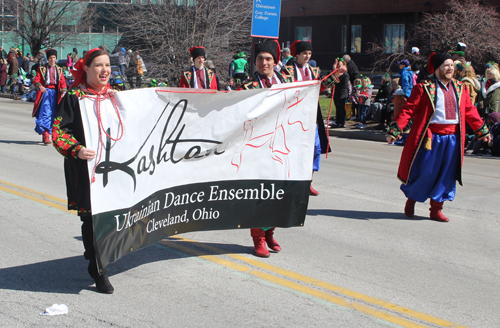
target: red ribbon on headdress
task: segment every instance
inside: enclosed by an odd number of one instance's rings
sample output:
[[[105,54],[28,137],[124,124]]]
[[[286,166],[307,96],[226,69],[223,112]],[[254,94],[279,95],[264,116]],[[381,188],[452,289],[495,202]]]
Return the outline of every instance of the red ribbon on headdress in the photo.
[[[274,64],[278,64],[280,62],[281,58],[281,48],[279,42],[277,40],[273,40],[275,43],[276,41],[277,47],[276,51],[277,53],[277,62]]]
[[[85,82],[85,72],[86,74],[84,67],[89,55],[93,52],[97,50],[102,50],[99,48],[95,48],[88,51],[83,59],[80,58],[75,64],[73,69],[70,70],[70,71],[74,78],[74,82],[72,83],[71,88],[77,87],[78,85],[86,83]]]
[[[290,52],[293,57],[297,56],[296,55],[296,46],[300,41],[301,43],[301,40],[297,40],[293,42],[290,47]]]
[[[427,70],[429,74],[433,74],[435,72],[434,61],[434,56],[436,53],[437,52],[432,52],[429,58],[429,60],[427,66]]]

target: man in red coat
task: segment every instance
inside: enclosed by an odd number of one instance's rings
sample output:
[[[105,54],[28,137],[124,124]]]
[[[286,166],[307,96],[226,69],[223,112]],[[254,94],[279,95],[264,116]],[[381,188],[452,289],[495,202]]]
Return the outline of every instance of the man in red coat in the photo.
[[[36,76],[33,82],[37,90],[37,93],[32,116],[36,118],[36,124],[35,131],[42,136],[43,143],[46,145],[52,144],[50,136],[52,129],[52,125],[58,104],[65,94],[67,90],[66,82],[64,77],[63,68],[56,66],[57,52],[55,49],[47,49],[46,54],[48,61],[47,65],[38,67]]]
[[[191,57],[195,65],[182,73],[180,80],[179,87],[187,88],[208,89],[212,89],[216,90],[218,89],[216,76],[215,73],[204,65],[206,60],[205,50],[204,47],[194,47],[190,49]]]
[[[438,54],[432,53],[427,67],[430,74],[435,73],[432,79],[416,85],[413,89],[410,97],[389,128],[387,140],[391,143],[400,137],[402,130],[413,117],[414,122],[404,147],[402,154],[397,177],[402,181],[401,189],[405,194],[407,199],[404,211],[406,216],[414,217],[414,208],[416,201],[423,202],[430,198],[430,219],[442,222],[450,221],[441,212],[445,200],[451,201],[455,198],[456,184],[457,179],[462,186],[461,174],[465,142],[466,121],[472,128],[477,138],[481,140],[490,141],[490,136],[487,126],[482,120],[470,99],[469,92],[462,82],[453,79],[454,69],[453,61],[449,54]]]

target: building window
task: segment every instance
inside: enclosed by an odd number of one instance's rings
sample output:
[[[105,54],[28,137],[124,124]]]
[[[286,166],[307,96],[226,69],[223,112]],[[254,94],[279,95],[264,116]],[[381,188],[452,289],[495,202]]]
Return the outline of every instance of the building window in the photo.
[[[197,0],[171,0],[171,4],[173,4],[179,6],[187,5],[188,6],[195,6],[197,4],[196,1]],[[141,0],[141,4],[142,2],[142,0]]]
[[[402,53],[404,50],[405,24],[389,24],[384,26],[385,31],[384,32],[384,44],[386,53]]]
[[[312,42],[312,28],[310,27],[297,27],[296,30],[296,40],[308,41],[311,40]]]
[[[351,53],[360,53],[361,51],[361,35],[362,29],[361,25],[351,25]],[[347,51],[347,26],[343,24],[342,29],[342,48],[344,53],[348,52]]]

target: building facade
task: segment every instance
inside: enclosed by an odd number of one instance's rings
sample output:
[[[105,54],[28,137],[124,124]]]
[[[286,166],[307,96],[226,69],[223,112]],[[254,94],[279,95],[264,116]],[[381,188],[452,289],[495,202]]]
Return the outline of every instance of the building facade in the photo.
[[[388,53],[403,52],[405,41],[413,34],[413,27],[421,18],[423,12],[446,11],[446,0],[357,0],[353,1],[345,0],[282,0],[280,27],[280,44],[287,46],[295,40],[312,40],[314,49],[314,58],[320,67],[330,67],[335,58],[348,53],[361,69],[371,70],[371,59],[367,51],[372,43],[382,44]],[[500,7],[500,0],[485,0],[486,4]],[[409,46],[421,46],[418,44],[410,44]]]

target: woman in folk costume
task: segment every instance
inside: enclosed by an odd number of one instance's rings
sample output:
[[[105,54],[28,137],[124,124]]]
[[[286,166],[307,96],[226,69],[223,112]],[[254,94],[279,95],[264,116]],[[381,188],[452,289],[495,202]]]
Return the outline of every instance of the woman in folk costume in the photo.
[[[449,219],[441,212],[444,201],[451,201],[455,198],[456,186],[456,179],[462,185],[461,175],[463,160],[465,138],[466,122],[471,126],[477,138],[488,142],[491,138],[488,130],[471,101],[467,89],[462,82],[453,79],[454,69],[454,63],[449,54],[440,54],[432,53],[427,66],[429,73],[434,73],[432,79],[416,85],[407,103],[403,107],[389,128],[387,140],[389,144],[400,136],[403,127],[413,118],[414,122],[404,147],[402,154],[397,177],[403,182],[401,189],[405,194],[407,199],[404,211],[406,216],[414,217],[414,207],[416,202],[424,202],[430,197],[430,219],[446,223]]]
[[[48,49],[46,52],[48,62],[46,65],[38,67],[36,75],[33,81],[37,91],[32,117],[36,117],[36,124],[35,131],[42,136],[43,143],[47,145],[51,143],[50,136],[54,116],[57,110],[57,107],[67,90],[66,82],[64,77],[64,73],[62,68],[56,65],[57,55],[57,51],[54,49]]]
[[[179,87],[188,88],[207,89],[211,89],[218,90],[217,81],[215,74],[211,69],[205,67],[206,57],[205,51],[204,47],[194,47],[189,49],[191,56],[191,58],[194,64],[190,69],[183,72],[180,79]]]
[[[99,292],[106,293],[113,293],[114,289],[109,282],[106,269],[101,269],[94,245],[94,233],[93,228],[90,195],[90,184],[87,160],[93,160],[96,156],[96,150],[100,155],[102,151],[103,138],[108,137],[112,140],[118,142],[123,135],[123,127],[121,121],[121,114],[113,98],[116,91],[111,89],[109,83],[111,68],[109,54],[102,49],[96,48],[87,52],[83,60],[79,59],[71,72],[75,79],[68,94],[61,101],[53,123],[52,140],[54,147],[65,157],[64,164],[68,202],[68,209],[76,211],[82,222],[82,238],[85,250],[84,256],[89,261],[88,272],[95,282]],[[88,98],[94,102],[95,110],[99,123],[101,119],[101,103],[110,102],[115,111],[112,115],[118,120],[116,131],[108,132],[100,125],[101,133],[101,149],[87,149],[79,102],[82,98]]]
[[[293,77],[295,81],[320,80],[320,68],[308,65],[312,55],[313,48],[310,41],[303,41],[297,40],[292,43],[290,49],[293,59],[287,61],[287,65],[283,70],[284,73]],[[319,171],[321,155],[331,151],[328,144],[328,137],[324,125],[321,109],[318,102],[317,111],[317,119],[315,143],[313,166],[313,171]],[[314,189],[311,183],[310,190],[310,195],[319,196],[319,192]],[[329,87],[328,82],[322,82],[320,93]]]

